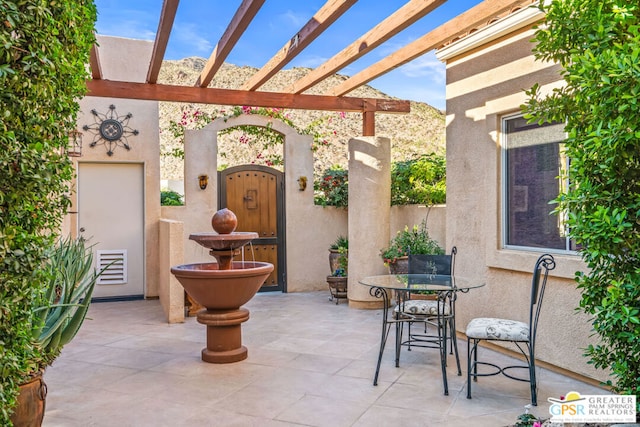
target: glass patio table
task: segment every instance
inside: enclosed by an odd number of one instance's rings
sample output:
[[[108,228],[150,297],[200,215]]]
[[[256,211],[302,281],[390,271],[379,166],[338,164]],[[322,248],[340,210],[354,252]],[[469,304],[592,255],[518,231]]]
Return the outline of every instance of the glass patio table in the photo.
[[[377,385],[381,362],[388,336],[392,325],[395,325],[396,338],[395,353],[396,368],[399,366],[399,356],[402,343],[402,336],[403,324],[407,322],[425,322],[435,326],[438,333],[428,341],[434,347],[439,349],[443,381],[444,394],[448,396],[448,386],[446,370],[446,352],[447,332],[446,323],[455,318],[455,301],[459,292],[465,293],[472,289],[482,287],[484,283],[448,275],[420,274],[390,274],[365,277],[358,283],[370,287],[369,292],[371,296],[383,299],[382,329],[379,354],[373,384]],[[404,309],[406,302],[416,297],[417,293],[433,295],[432,309],[427,313],[413,313],[409,310]],[[392,303],[392,296],[396,299],[393,309],[388,310]]]

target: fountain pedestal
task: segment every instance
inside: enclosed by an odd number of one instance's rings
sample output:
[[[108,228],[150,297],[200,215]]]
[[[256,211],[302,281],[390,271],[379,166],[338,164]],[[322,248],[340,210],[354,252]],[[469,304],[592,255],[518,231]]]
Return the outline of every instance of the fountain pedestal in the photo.
[[[207,326],[207,347],[202,350],[202,360],[211,363],[231,363],[243,360],[247,358],[248,352],[247,348],[242,345],[241,330],[241,324],[249,319],[249,310],[240,307],[238,310],[201,310],[197,315],[197,321]]]
[[[257,292],[274,268],[270,263],[250,261],[233,261],[233,257],[239,253],[241,248],[253,239],[258,237],[258,233],[246,232],[233,232],[234,226],[229,233],[194,233],[188,238],[211,250],[210,254],[216,258],[217,262],[180,265],[171,268],[171,271],[194,301],[206,308],[197,312],[197,321],[207,326],[207,345],[202,351],[202,360],[211,363],[232,363],[246,359],[248,354],[247,348],[242,345],[241,324],[249,319],[249,310],[240,306],[247,303]],[[214,220],[219,213],[225,211],[224,215],[228,217],[230,210],[221,210],[213,216],[214,229],[218,231]]]

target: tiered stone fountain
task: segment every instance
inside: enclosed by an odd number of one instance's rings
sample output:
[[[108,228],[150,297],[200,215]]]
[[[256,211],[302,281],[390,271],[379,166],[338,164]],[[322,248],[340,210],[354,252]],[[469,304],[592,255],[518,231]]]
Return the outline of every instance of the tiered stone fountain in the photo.
[[[210,253],[218,262],[179,265],[171,268],[171,271],[192,298],[199,304],[205,307],[197,313],[197,321],[207,326],[207,346],[202,351],[202,360],[211,363],[231,363],[246,359],[248,354],[246,347],[242,345],[241,324],[249,319],[249,310],[240,306],[247,303],[257,292],[274,268],[270,263],[250,261],[233,261],[233,257],[239,254],[242,247],[259,236],[254,232],[234,232],[237,225],[237,218],[229,209],[222,209],[213,216],[212,223],[215,232],[192,233],[188,238],[211,250]]]

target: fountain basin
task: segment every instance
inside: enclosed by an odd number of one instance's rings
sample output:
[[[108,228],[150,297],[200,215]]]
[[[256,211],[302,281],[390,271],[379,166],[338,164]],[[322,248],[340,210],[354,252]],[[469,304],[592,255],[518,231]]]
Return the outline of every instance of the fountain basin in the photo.
[[[171,268],[171,271],[187,292],[196,302],[210,310],[230,310],[237,309],[253,297],[275,267],[270,263],[250,261],[233,261],[230,270],[219,270],[219,263],[200,263],[179,265]]]
[[[213,232],[201,232],[199,233],[194,233],[190,234],[189,239],[195,241],[206,248],[213,250],[235,250],[242,247],[251,241],[259,237],[258,233],[254,232],[235,232],[228,234],[220,234]]]

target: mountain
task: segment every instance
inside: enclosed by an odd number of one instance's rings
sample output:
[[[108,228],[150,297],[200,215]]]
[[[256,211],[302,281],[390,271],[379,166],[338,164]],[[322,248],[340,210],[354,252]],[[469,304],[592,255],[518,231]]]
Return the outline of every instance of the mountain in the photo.
[[[435,152],[443,153],[445,141],[445,117],[443,112],[425,103],[411,101],[411,113],[405,114],[376,114],[376,135],[390,137],[392,145],[392,161],[403,160],[425,153]],[[347,140],[362,133],[362,115],[358,113],[339,113],[323,111],[287,110],[287,115],[298,128],[305,128],[314,121],[325,121],[317,129],[329,143],[315,152],[315,166],[316,174],[333,165],[347,166]],[[160,102],[160,140],[163,153],[180,146],[169,130],[170,121],[180,122],[184,112],[190,115],[195,110],[205,111],[209,114],[230,108],[226,106]],[[158,79],[159,83],[177,85],[193,85],[207,62],[205,58],[191,57],[176,61],[164,61]],[[232,134],[219,138],[219,165],[234,165],[252,162],[255,158],[255,153],[251,153],[245,145],[238,143],[238,134]],[[251,67],[234,65],[225,63],[208,86],[236,90],[258,70]],[[306,74],[309,68],[294,68],[278,71],[260,90],[268,91],[281,90]],[[164,155],[161,159],[161,179],[182,179],[183,173],[182,160]],[[337,73],[304,93],[320,94],[348,78]],[[395,99],[365,84],[347,95],[359,97]]]

